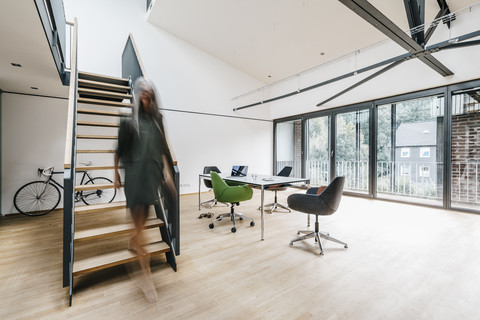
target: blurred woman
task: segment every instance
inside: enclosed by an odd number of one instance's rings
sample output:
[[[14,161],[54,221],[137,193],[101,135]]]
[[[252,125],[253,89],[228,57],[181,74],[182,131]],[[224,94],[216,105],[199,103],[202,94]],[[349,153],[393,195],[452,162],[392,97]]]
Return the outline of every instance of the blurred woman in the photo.
[[[137,252],[142,270],[141,288],[147,300],[151,302],[158,300],[158,296],[152,280],[149,263],[149,254],[143,246],[145,242],[143,232],[145,223],[149,214],[150,206],[159,203],[159,186],[164,185],[173,186],[172,176],[169,171],[171,161],[171,157],[166,140],[162,116],[159,110],[159,102],[152,82],[144,78],[140,78],[135,81],[134,88],[134,103],[131,117],[121,121],[119,129],[117,150],[115,156],[115,176],[114,183],[116,188],[121,187],[121,178],[118,170],[120,161],[123,165],[125,174],[124,190],[127,204],[135,227],[134,232],[129,241],[128,248]]]

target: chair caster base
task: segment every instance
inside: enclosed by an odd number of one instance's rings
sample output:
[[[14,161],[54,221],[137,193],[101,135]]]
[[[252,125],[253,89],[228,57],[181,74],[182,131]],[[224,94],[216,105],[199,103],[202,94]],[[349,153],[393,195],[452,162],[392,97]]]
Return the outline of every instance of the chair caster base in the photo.
[[[214,228],[214,224],[212,222],[210,225],[209,223],[209,228],[212,229]]]
[[[231,230],[232,233],[235,233],[236,232],[236,228],[234,226]]]
[[[251,227],[255,226],[255,222],[253,221],[251,221],[250,224],[250,226],[253,226]]]

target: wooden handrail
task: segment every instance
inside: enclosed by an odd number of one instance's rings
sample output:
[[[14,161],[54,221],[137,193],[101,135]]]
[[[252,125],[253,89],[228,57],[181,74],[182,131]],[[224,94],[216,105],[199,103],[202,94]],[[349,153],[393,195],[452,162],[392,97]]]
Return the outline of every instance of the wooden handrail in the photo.
[[[73,28],[73,32],[71,62],[70,82],[69,87],[68,114],[67,119],[66,142],[65,149],[64,168],[70,168],[72,159],[72,145],[73,141],[74,119],[75,114],[76,94],[76,82],[78,70],[77,69],[77,18],[74,18]]]

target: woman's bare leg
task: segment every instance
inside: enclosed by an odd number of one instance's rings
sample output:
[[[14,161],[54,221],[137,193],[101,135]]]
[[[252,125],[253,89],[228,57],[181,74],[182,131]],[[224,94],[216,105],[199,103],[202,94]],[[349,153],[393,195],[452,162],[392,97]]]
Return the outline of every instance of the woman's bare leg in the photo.
[[[129,246],[136,251],[139,257],[139,261],[142,271],[142,280],[139,284],[148,302],[154,302],[158,300],[158,296],[152,280],[150,268],[150,256],[143,246],[144,240],[144,236],[143,232],[145,223],[148,216],[149,205],[139,205],[131,208],[131,214],[135,229],[133,235],[130,240]]]

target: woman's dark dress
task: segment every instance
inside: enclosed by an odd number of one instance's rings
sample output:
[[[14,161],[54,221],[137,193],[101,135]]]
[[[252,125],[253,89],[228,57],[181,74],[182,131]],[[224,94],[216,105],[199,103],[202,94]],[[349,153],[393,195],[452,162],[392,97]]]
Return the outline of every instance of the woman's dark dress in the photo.
[[[125,185],[124,189],[128,208],[140,205],[149,205],[158,203],[158,190],[163,180],[163,156],[165,149],[163,130],[163,126],[160,119],[158,126],[153,119],[140,115],[139,118],[139,135],[135,132],[131,119],[123,120],[120,124],[118,138],[118,146],[116,151],[119,158],[123,163],[125,174]]]

